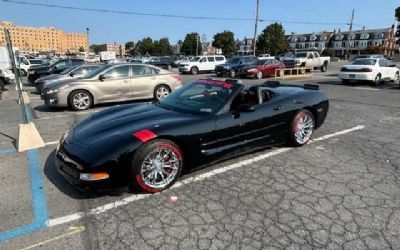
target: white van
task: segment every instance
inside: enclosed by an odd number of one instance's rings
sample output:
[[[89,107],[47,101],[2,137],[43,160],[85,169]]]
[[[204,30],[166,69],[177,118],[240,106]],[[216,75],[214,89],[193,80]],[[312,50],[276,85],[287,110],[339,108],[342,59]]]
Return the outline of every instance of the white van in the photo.
[[[204,56],[197,56],[193,58],[188,61],[183,62],[178,65],[179,71],[179,72],[184,73],[199,74],[197,73],[204,72],[210,72],[215,70],[215,66],[220,64],[224,64],[226,61],[226,59],[224,55],[208,55]]]

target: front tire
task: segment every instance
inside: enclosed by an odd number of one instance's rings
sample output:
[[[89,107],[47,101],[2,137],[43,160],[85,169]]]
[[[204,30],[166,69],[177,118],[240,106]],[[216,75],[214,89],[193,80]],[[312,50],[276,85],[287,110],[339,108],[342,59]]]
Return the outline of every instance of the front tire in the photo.
[[[173,142],[169,140],[155,140],[141,146],[136,152],[132,160],[131,167],[131,172],[129,184],[130,191],[138,190],[144,192],[153,193],[160,192],[168,188],[175,183],[181,172],[183,167],[183,154],[179,147]]]
[[[327,65],[325,64],[323,64],[320,69],[321,72],[326,72],[327,70]]]
[[[258,71],[255,76],[256,76],[257,79],[262,79],[263,75],[261,71]]]
[[[233,69],[232,68],[229,72],[229,76],[232,78],[234,78],[236,75],[236,71]]]
[[[395,84],[399,85],[400,88],[400,73],[398,71],[395,75],[393,82],[394,80],[394,84]]]
[[[350,83],[350,80],[346,79],[342,79],[342,83],[345,85],[346,85]]]
[[[298,112],[293,119],[290,130],[290,144],[297,147],[306,144],[310,139],[313,133],[315,125],[315,121],[314,117],[310,111],[303,109]]]
[[[91,94],[88,91],[84,90],[75,90],[69,95],[68,100],[68,104],[70,108],[76,111],[79,111],[86,110],[92,107],[93,105],[93,98]]]
[[[167,85],[162,84],[157,86],[154,91],[154,100],[155,98],[158,102],[159,101],[163,99],[170,94],[171,90]]]
[[[190,73],[193,75],[199,74],[198,73],[198,68],[197,67],[193,67],[190,69]]]

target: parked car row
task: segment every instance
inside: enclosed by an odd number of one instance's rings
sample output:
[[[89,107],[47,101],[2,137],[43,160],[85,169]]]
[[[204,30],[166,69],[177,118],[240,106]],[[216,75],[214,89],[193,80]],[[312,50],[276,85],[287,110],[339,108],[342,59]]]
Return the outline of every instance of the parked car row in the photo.
[[[78,61],[70,60],[61,60],[48,67],[46,72],[52,72],[52,75],[42,73],[45,69],[41,71],[37,70],[30,79],[34,79],[38,77],[33,83],[44,101],[45,105],[52,107],[68,107],[73,110],[86,110],[97,104],[102,103],[147,99],[151,99],[160,100],[164,98],[171,92],[182,86],[182,79],[180,75],[152,65],[133,63],[101,64],[83,64],[73,66],[73,62],[78,63]],[[68,63],[69,67],[60,72],[60,61]]]

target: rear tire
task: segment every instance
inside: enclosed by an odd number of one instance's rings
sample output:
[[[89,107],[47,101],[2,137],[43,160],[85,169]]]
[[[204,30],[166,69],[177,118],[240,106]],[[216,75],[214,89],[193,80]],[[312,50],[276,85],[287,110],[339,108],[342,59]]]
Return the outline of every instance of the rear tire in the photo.
[[[293,119],[290,130],[290,144],[293,146],[297,147],[302,146],[308,142],[313,133],[315,125],[315,119],[311,112],[307,110],[303,109],[297,113]]]
[[[325,64],[323,64],[320,69],[321,72],[326,72],[327,70],[327,65]]]
[[[163,84],[156,86],[156,88],[154,90],[154,99],[158,101],[162,100],[163,99],[170,94],[171,90],[167,85]]]
[[[395,84],[399,85],[400,88],[400,74],[398,71],[395,75],[394,80],[394,84]]]
[[[79,111],[86,110],[92,107],[93,105],[93,98],[91,94],[91,93],[85,90],[74,90],[68,97],[68,105],[72,110]]]
[[[375,78],[375,79],[372,84],[373,86],[377,86],[381,84],[382,81],[381,76],[379,73]]]
[[[183,166],[183,154],[179,147],[173,141],[161,139],[163,140],[153,140],[141,146],[136,152],[131,162],[129,186],[130,191],[138,190],[143,192],[152,193],[160,192],[168,188],[175,183],[181,173]]]

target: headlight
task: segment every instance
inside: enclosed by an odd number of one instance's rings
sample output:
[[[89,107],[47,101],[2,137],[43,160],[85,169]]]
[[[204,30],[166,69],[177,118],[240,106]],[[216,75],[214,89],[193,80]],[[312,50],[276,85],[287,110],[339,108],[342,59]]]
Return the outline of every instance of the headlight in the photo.
[[[256,72],[258,70],[254,69],[249,69],[248,72]]]
[[[33,70],[29,70],[28,73],[30,74],[34,74],[36,72]]]
[[[295,60],[295,63],[298,63],[296,64],[300,63],[300,60]]]
[[[66,85],[64,86],[63,86],[57,89],[51,89],[47,90],[46,94],[51,94],[61,92],[68,88],[69,86],[70,85]]]
[[[224,66],[224,69],[230,69],[230,66]]]

